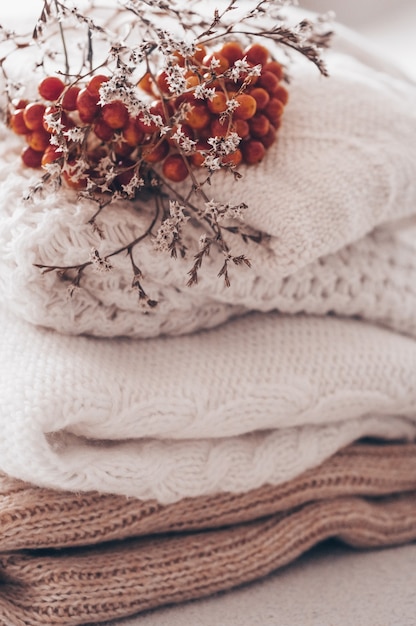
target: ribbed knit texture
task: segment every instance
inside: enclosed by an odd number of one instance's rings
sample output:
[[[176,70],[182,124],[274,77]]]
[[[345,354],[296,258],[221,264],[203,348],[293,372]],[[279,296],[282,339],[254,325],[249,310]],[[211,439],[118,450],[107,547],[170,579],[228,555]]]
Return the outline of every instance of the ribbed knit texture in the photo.
[[[103,211],[100,223],[106,234],[102,242],[86,223],[97,208],[77,199],[76,193],[66,189],[30,204],[21,201],[33,172],[18,166],[20,141],[2,131],[0,147],[0,288],[8,305],[16,314],[36,323],[74,334],[149,336],[183,333],[214,326],[247,310],[298,312],[359,316],[415,335],[416,285],[415,239],[405,242],[396,231],[401,218],[416,215],[416,86],[372,68],[352,57],[333,52],[327,57],[331,77],[324,80],[310,64],[295,63],[292,69],[291,95],[278,140],[260,165],[242,168],[243,178],[239,182],[221,172],[214,179],[208,193],[222,201],[247,202],[246,223],[269,235],[261,246],[234,243],[235,253],[246,252],[253,262],[253,268],[232,268],[230,289],[216,276],[223,261],[214,254],[204,263],[199,284],[190,289],[185,286],[199,234],[194,239],[188,260],[171,260],[167,254],[155,253],[152,242],[144,243],[134,251],[136,263],[140,266],[149,295],[160,302],[154,310],[144,312],[131,285],[131,261],[125,256],[113,257],[114,269],[108,273],[86,270],[82,288],[69,299],[66,284],[53,272],[43,276],[33,263],[68,265],[85,261],[94,245],[104,255],[135,238],[150,222],[145,208],[137,212],[126,202]],[[376,228],[393,222],[381,232]]]
[[[287,564],[309,548],[328,537],[337,537],[346,543],[361,548],[401,544],[416,539],[416,445],[356,445],[343,450],[319,467],[280,487],[264,487],[241,495],[225,494],[221,496],[189,499],[164,507],[153,501],[148,502],[90,493],[82,495],[44,490],[3,477],[0,488],[0,520],[2,529],[0,561],[0,611],[2,623],[8,626],[39,626],[58,624],[72,626],[122,617],[161,605],[199,597],[255,579]]]

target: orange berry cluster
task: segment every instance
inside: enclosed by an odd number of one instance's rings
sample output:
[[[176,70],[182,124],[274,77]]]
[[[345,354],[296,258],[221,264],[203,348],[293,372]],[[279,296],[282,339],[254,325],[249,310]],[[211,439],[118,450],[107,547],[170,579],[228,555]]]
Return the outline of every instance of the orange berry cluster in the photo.
[[[205,167],[207,155],[212,153],[212,138],[225,138],[236,133],[241,140],[237,148],[220,157],[222,167],[235,167],[241,163],[254,164],[261,161],[266,151],[274,142],[288,96],[287,89],[280,83],[283,76],[282,65],[271,59],[267,48],[256,43],[245,49],[237,42],[227,42],[217,51],[210,53],[200,44],[190,59],[175,53],[175,63],[180,67],[186,83],[180,95],[173,94],[167,69],[154,75],[147,72],[137,85],[153,98],[149,111],[163,121],[165,129],[162,135],[159,125],[140,114],[133,117],[122,100],[114,100],[104,105],[100,105],[100,89],[110,78],[104,75],[95,75],[85,84],[66,85],[58,76],[47,76],[38,85],[40,100],[33,102],[22,100],[15,102],[10,117],[10,126],[16,134],[25,136],[28,146],[22,151],[22,160],[26,166],[37,168],[63,158],[63,154],[51,139],[55,135],[74,129],[88,127],[88,149],[83,155],[91,165],[88,175],[94,176],[94,170],[103,157],[110,155],[119,172],[112,183],[115,189],[124,186],[144,167],[159,163],[165,178],[178,183],[189,176],[190,167]],[[71,176],[71,162],[75,167],[80,148],[75,142],[67,142],[73,152],[69,151],[64,176],[70,186],[81,188],[86,185],[86,177]],[[178,129],[182,138],[188,138],[193,149],[185,151],[178,138]],[[206,89],[197,95],[196,90],[202,86]],[[184,111],[179,123],[177,114]],[[59,121],[58,127],[52,123],[54,119]],[[254,73],[249,71],[259,65]]]

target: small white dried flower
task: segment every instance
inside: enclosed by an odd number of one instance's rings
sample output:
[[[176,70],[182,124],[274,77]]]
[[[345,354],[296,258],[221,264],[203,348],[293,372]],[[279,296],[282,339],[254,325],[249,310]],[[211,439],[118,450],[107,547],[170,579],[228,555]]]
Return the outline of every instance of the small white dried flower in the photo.
[[[210,70],[215,72],[215,69],[219,67],[220,67],[221,64],[219,59],[218,59],[214,56],[211,60],[209,68]]]
[[[212,149],[215,154],[219,156],[224,156],[235,152],[241,140],[240,136],[236,132],[232,132],[225,137],[212,137],[208,138],[207,143],[212,146]]]
[[[218,202],[212,199],[208,202],[204,203],[204,207],[201,211],[202,216],[210,219],[214,221],[218,219],[222,205]]]
[[[92,248],[90,254],[90,260],[94,269],[98,272],[107,272],[111,270],[112,266],[108,259],[101,257],[100,253],[96,248]]]
[[[198,244],[200,249],[200,250],[204,249],[208,243],[208,237],[207,233],[204,233],[200,236]]]
[[[237,219],[243,221],[244,217],[243,212],[249,207],[244,203],[240,203],[240,204],[232,206],[227,205],[222,216],[226,219]]]
[[[221,169],[221,163],[219,158],[211,154],[208,154],[205,158],[203,164],[203,166],[207,168],[210,171],[215,171]]]
[[[232,98],[228,100],[226,106],[226,114],[232,114],[240,105],[240,103],[234,98]]]
[[[50,175],[52,179],[53,178],[60,176],[62,169],[61,165],[55,161],[53,162],[44,164],[42,167]]]
[[[135,173],[132,177],[128,184],[122,186],[123,191],[126,195],[130,197],[134,197],[135,194],[138,189],[142,188],[145,184],[144,179],[140,177]]]
[[[63,133],[66,138],[70,141],[82,143],[85,137],[86,131],[86,129],[81,127],[75,127],[67,130]]]
[[[176,64],[174,64],[167,67],[165,71],[166,73],[166,80],[170,93],[174,95],[181,95],[186,89],[186,77],[185,79],[186,68],[180,66]]]
[[[154,240],[154,245],[156,250],[164,252],[168,251],[170,247],[178,233],[177,227],[174,219],[166,218],[162,223],[158,230],[157,234]]]
[[[250,68],[247,72],[247,76],[250,77],[256,76],[260,76],[262,71],[262,67],[261,63]]]
[[[191,218],[185,214],[184,211],[186,208],[185,206],[174,200],[170,200],[169,205],[170,215],[172,219],[176,220],[178,224],[187,222]]]
[[[250,67],[249,63],[247,61],[246,57],[242,58],[244,59],[239,59],[235,61],[233,66],[226,73],[227,77],[236,82],[238,81],[242,74],[246,74]]]
[[[103,176],[110,172],[112,174],[114,171],[114,164],[111,158],[108,155],[102,158],[101,158],[97,165],[96,170],[97,173],[101,176]]]
[[[61,133],[64,129],[64,125],[61,120],[61,115],[58,111],[54,113],[44,114],[44,121],[47,126],[52,134],[57,134]]]
[[[211,100],[215,97],[216,93],[215,89],[207,87],[205,82],[201,84],[196,86],[193,93],[195,99],[206,99]]]

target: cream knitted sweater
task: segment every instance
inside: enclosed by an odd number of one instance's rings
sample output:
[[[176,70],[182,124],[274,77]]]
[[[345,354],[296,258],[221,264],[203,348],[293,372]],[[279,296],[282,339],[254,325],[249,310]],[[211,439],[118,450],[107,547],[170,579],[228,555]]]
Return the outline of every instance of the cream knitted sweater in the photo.
[[[244,317],[212,330],[181,337],[139,341],[71,337],[36,328],[2,313],[0,376],[0,471],[40,485],[73,490],[96,490],[173,502],[186,496],[246,491],[266,483],[279,484],[314,466],[345,445],[361,437],[416,440],[416,341],[360,321],[256,314]]]
[[[237,181],[222,172],[213,179],[212,198],[249,204],[245,222],[270,236],[261,246],[233,243],[235,253],[247,253],[254,267],[232,269],[230,289],[216,276],[224,260],[213,255],[206,261],[198,286],[186,288],[187,272],[192,264],[192,252],[187,260],[175,260],[155,251],[150,241],[135,249],[135,259],[142,271],[148,295],[160,303],[154,310],[141,310],[136,291],[131,288],[131,261],[124,256],[113,257],[114,269],[107,273],[86,271],[83,287],[69,299],[66,285],[54,272],[43,276],[33,264],[71,265],[85,261],[95,245],[103,255],[130,241],[147,226],[149,215],[135,213],[127,202],[104,213],[101,225],[107,236],[102,242],[86,223],[96,208],[77,200],[76,194],[66,190],[28,205],[21,199],[32,175],[18,166],[17,149],[3,133],[0,148],[0,181],[2,192],[0,204],[0,288],[10,308],[25,319],[72,334],[84,333],[106,336],[126,335],[140,337],[184,333],[216,325],[233,316],[249,310],[320,314],[334,312],[341,315],[358,316],[409,332],[416,332],[416,262],[413,247],[396,236],[401,219],[416,214],[416,87],[396,76],[385,74],[351,56],[332,51],[328,59],[330,79],[321,78],[309,64],[296,63],[292,69],[291,98],[277,142],[260,165],[243,168],[243,180]],[[188,242],[191,250],[196,251],[197,242]]]

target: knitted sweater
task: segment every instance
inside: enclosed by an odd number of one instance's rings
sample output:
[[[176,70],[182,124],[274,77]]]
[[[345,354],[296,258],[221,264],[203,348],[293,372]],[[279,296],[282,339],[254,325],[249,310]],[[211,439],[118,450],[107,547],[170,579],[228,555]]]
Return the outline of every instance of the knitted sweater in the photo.
[[[355,320],[252,314],[212,330],[181,337],[137,341],[71,337],[39,329],[2,312],[0,348],[0,471],[42,486],[75,490],[96,490],[173,503],[187,496],[246,491],[267,483],[280,484],[319,464],[340,448],[361,437],[416,440],[416,342],[411,338]]]
[[[199,235],[187,243],[190,250],[187,260],[172,260],[167,253],[155,252],[151,241],[144,241],[133,251],[149,296],[159,303],[153,310],[141,310],[136,292],[131,286],[131,264],[127,255],[112,257],[113,270],[102,273],[89,268],[83,275],[82,287],[69,299],[66,284],[53,272],[43,275],[33,264],[67,265],[85,262],[93,246],[98,248],[102,256],[132,240],[146,228],[150,219],[145,210],[136,213],[127,201],[102,213],[100,224],[106,235],[102,242],[87,223],[96,208],[67,189],[29,204],[21,198],[33,175],[18,166],[17,141],[2,134],[0,148],[0,181],[2,192],[0,204],[0,288],[9,307],[21,317],[66,333],[142,337],[183,333],[220,324],[232,316],[251,310],[319,314],[333,313],[366,318],[406,332],[416,333],[416,263],[412,241],[405,242],[400,234],[401,219],[416,215],[416,87],[398,77],[375,69],[373,57],[364,64],[365,50],[358,51],[361,61],[335,50],[328,57],[330,79],[321,78],[311,66],[300,62],[293,64],[290,100],[277,141],[260,165],[242,168],[243,179],[237,181],[222,171],[212,178],[211,197],[227,201],[248,203],[245,224],[268,235],[261,245],[230,242],[236,254],[247,253],[253,268],[231,268],[231,287],[227,288],[217,274],[224,260],[213,254],[204,263],[197,286],[185,287]]]
[[[38,488],[0,475],[0,571],[2,578],[0,593],[0,616],[8,626],[81,625],[104,622],[165,604],[197,598],[253,580],[289,563],[312,546],[328,537],[335,537],[357,548],[385,547],[410,542],[416,539],[416,444],[364,445],[360,444],[341,451],[322,465],[279,487],[267,486],[238,495],[226,493],[210,497],[188,498],[164,507],[152,500],[144,501],[93,492],[80,494]]]

